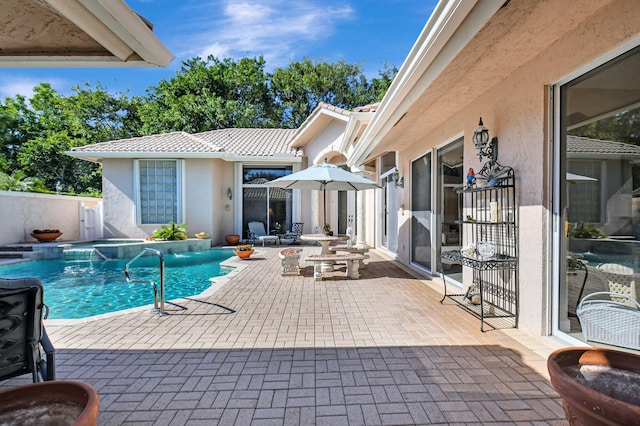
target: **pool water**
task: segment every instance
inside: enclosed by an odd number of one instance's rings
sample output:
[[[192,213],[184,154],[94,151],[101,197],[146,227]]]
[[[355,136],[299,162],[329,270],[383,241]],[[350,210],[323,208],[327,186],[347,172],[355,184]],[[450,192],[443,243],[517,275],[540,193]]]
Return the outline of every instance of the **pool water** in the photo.
[[[153,290],[151,284],[127,283],[124,272],[126,263],[131,259],[77,261],[57,260],[40,260],[0,266],[0,277],[7,278],[39,277],[45,285],[44,298],[50,310],[48,319],[78,319],[146,305],[153,304]],[[211,286],[210,278],[225,275],[232,269],[219,266],[221,262],[233,256],[233,251],[229,249],[212,249],[204,251],[165,255],[165,300],[198,295]],[[155,256],[145,256],[135,261],[130,267],[131,280],[153,280],[159,287],[159,259]]]

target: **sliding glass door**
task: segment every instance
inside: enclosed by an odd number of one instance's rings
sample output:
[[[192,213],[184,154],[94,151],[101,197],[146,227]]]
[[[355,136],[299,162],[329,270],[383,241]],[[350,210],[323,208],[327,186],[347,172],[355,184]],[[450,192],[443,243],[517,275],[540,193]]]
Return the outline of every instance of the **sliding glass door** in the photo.
[[[423,156],[413,161],[411,168],[411,210],[412,214],[411,221],[411,259],[412,263],[416,264],[430,271],[434,270],[432,262],[432,242],[433,220],[432,199],[431,186],[432,160],[431,153],[428,153]]]

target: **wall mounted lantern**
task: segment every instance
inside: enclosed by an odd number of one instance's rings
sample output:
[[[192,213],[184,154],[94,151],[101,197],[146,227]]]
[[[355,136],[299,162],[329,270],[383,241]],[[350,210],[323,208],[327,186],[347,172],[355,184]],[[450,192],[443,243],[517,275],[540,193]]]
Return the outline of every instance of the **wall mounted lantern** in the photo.
[[[402,177],[400,176],[398,171],[397,170],[392,174],[392,178],[395,185],[395,187],[399,187],[403,188],[404,186],[404,177]]]
[[[232,198],[232,191],[230,187],[229,187],[227,191],[227,196],[229,199],[230,201]]]
[[[498,152],[498,141],[497,137],[493,137],[489,142],[489,131],[483,124],[482,118],[480,117],[478,128],[474,131],[473,140],[475,146],[478,152],[478,157],[481,162],[483,158],[488,158],[491,164],[497,162]]]

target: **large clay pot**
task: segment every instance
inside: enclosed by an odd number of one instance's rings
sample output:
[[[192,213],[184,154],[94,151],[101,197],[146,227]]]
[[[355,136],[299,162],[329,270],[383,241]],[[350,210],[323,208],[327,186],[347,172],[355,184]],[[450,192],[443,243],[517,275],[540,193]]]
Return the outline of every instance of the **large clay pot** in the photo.
[[[252,254],[253,254],[255,250],[251,249],[253,250],[246,250],[242,251],[234,250],[234,252],[239,258],[244,259],[249,259]]]
[[[50,242],[54,241],[62,235],[61,231],[56,233],[32,233],[31,236],[36,239],[40,242]]]
[[[227,235],[224,237],[227,244],[230,245],[236,245],[238,244],[240,240],[240,236],[235,234],[231,234],[233,235]]]
[[[552,385],[562,398],[563,406],[568,422],[573,425],[640,425],[640,356],[624,352],[598,348],[565,348],[556,351],[549,356],[547,365]]]
[[[0,392],[0,424],[19,424],[56,425],[93,426],[97,424],[99,408],[99,397],[97,391],[89,385],[81,382],[65,381],[47,381],[9,389]]]

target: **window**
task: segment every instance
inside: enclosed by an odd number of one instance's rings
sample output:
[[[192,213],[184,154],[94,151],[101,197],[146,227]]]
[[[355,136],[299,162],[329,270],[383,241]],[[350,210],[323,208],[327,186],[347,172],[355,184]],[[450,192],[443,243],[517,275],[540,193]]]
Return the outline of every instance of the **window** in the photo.
[[[267,182],[292,173],[292,166],[245,166],[243,168],[243,229],[248,231],[248,223],[254,221],[263,222],[266,232],[276,231],[279,226],[284,230],[290,230],[292,223],[292,190],[266,187]]]
[[[136,195],[137,199],[136,206],[137,220],[138,224],[165,224],[171,222],[181,222],[182,209],[180,200],[181,168],[181,162],[174,160],[136,160],[135,164],[137,179]]]

